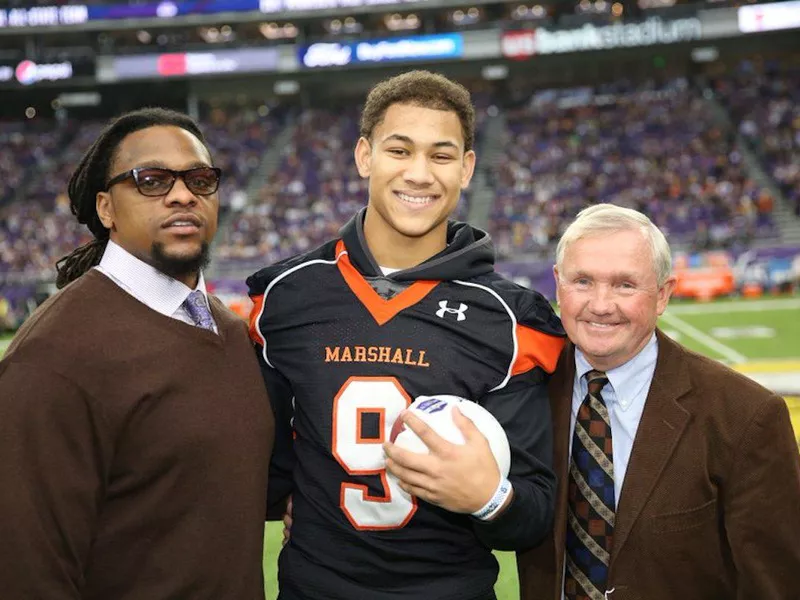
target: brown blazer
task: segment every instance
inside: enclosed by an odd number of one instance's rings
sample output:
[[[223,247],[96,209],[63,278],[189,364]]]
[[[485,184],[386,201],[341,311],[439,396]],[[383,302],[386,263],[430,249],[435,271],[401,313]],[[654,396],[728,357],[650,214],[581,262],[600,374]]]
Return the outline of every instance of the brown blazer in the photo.
[[[608,600],[800,600],[800,458],[784,400],[743,376],[710,359],[696,355],[657,331],[659,350],[654,377],[638,429],[617,508],[615,535],[609,571]],[[573,344],[566,345],[551,383],[551,405],[554,423],[554,468],[559,477],[554,532],[538,547],[518,555],[521,596],[523,600],[560,600],[564,565],[570,414],[575,369]]]

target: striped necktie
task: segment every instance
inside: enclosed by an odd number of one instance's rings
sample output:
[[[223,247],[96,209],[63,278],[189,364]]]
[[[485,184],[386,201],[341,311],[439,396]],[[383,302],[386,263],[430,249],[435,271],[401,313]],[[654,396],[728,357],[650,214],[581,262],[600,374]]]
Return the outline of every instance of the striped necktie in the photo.
[[[207,330],[214,331],[214,321],[205,297],[203,293],[199,290],[194,290],[188,296],[182,305],[196,326]]]
[[[566,600],[604,600],[605,594],[615,521],[615,496],[611,425],[608,411],[601,394],[602,387],[609,381],[604,372],[590,371],[586,376],[588,384],[588,393],[578,410],[572,442],[572,449],[568,482],[568,517],[566,543],[566,567],[564,592]]]

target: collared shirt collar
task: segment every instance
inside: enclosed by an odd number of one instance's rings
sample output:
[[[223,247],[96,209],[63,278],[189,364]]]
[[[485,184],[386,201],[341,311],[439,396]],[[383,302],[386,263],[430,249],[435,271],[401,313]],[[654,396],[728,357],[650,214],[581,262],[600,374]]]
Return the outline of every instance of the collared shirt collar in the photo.
[[[97,268],[140,301],[152,309],[166,316],[173,316],[193,290],[181,282],[161,272],[133,255],[112,241],[109,241],[100,263]],[[206,287],[203,275],[201,271],[195,290],[201,291],[208,302]]]
[[[606,372],[609,381],[614,391],[611,401],[617,402],[623,411],[627,410],[637,398],[645,398],[655,370],[658,351],[656,336],[654,332],[644,348],[634,357],[622,365]],[[575,383],[580,385],[582,398],[587,393],[588,387],[584,375],[593,369],[580,349],[576,347],[575,356],[576,373],[579,377]]]

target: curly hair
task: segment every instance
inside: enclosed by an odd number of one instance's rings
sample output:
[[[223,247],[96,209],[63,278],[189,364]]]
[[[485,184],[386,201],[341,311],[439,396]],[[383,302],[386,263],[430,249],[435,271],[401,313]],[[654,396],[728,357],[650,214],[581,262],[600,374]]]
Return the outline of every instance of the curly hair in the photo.
[[[388,108],[395,104],[408,104],[436,110],[453,111],[459,118],[464,139],[464,148],[466,152],[473,148],[475,133],[475,112],[468,90],[463,86],[439,74],[421,70],[415,70],[384,80],[371,89],[368,95],[362,112],[360,124],[360,135],[370,141],[374,130],[382,121]]]

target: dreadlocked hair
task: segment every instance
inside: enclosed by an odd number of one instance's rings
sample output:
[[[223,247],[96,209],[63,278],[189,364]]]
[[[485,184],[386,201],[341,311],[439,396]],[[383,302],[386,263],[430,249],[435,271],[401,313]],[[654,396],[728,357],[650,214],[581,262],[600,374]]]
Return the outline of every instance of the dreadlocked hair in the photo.
[[[109,171],[122,141],[132,133],[155,126],[176,126],[189,132],[207,146],[203,135],[195,121],[185,114],[162,108],[144,108],[123,114],[108,124],[83,156],[69,181],[68,190],[71,211],[77,218],[79,223],[86,225],[94,236],[92,241],[79,247],[56,263],[57,274],[56,285],[60,289],[84,274],[100,262],[108,242],[110,232],[102,223],[96,209],[97,194],[107,190],[107,182],[111,175]]]

